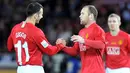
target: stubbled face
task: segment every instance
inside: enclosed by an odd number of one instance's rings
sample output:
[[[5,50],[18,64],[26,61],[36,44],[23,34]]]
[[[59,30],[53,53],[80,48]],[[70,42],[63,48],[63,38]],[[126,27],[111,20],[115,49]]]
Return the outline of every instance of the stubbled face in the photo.
[[[120,23],[118,19],[116,18],[118,17],[109,17],[108,20],[108,24],[110,31],[113,31],[119,29]]]
[[[88,23],[89,16],[89,12],[87,7],[86,7],[81,10],[79,18],[80,18],[80,24],[85,25]]]
[[[39,22],[43,17],[43,8],[41,8],[39,12],[37,14],[36,23],[40,23]]]

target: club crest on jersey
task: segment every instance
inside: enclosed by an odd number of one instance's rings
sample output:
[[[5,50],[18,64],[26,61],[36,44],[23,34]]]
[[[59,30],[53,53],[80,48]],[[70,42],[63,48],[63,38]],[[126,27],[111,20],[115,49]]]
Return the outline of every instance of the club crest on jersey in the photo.
[[[122,45],[123,41],[121,40],[119,40],[118,43],[120,45]]]
[[[87,40],[89,36],[87,32],[86,37]]]

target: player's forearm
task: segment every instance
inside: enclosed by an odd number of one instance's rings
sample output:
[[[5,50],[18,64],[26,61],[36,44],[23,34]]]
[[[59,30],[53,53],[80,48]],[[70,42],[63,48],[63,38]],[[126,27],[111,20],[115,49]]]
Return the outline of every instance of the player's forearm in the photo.
[[[61,44],[59,44],[55,46],[51,46],[51,45],[44,49],[46,50],[44,50],[48,55],[52,55],[51,56],[56,54],[57,53],[62,49],[65,47]]]
[[[77,50],[72,47],[65,47],[63,50],[64,52],[72,56],[76,56],[78,54]]]
[[[85,43],[86,45],[96,49],[101,49],[105,48],[105,46],[104,42],[103,42],[99,40],[85,40]]]

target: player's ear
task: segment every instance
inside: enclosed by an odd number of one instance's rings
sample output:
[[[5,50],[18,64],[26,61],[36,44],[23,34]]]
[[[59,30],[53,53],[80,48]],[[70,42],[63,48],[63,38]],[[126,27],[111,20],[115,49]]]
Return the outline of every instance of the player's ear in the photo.
[[[121,25],[121,21],[119,21],[119,27]]]
[[[89,16],[89,17],[91,20],[94,19],[94,15],[91,13]]]
[[[35,20],[36,19],[38,18],[38,14],[36,12],[34,15]]]

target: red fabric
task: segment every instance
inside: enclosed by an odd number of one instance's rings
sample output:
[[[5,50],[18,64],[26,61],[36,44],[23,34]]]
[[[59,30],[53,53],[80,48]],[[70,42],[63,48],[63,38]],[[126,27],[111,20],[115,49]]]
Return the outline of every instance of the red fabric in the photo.
[[[117,36],[113,36],[109,33],[111,32],[106,33],[106,47],[105,51],[106,57],[106,66],[113,69],[124,67],[130,67],[129,59],[130,55],[129,57],[130,47],[130,39],[128,34],[122,31],[120,31]]]
[[[103,42],[99,40],[95,41],[96,40],[86,40],[85,42],[87,43],[85,44],[95,49],[104,49],[105,47],[105,46],[104,42]],[[100,45],[99,46],[99,44],[100,44]]]
[[[64,48],[64,50],[65,52],[71,55],[73,55],[80,54],[82,67],[81,68],[81,73],[105,73],[105,69],[104,64],[102,59],[102,55],[105,47],[103,46],[104,47],[100,46],[102,47],[96,47],[95,44],[98,45],[100,45],[100,43],[97,43],[97,41],[102,42],[102,45],[106,44],[104,43],[105,41],[105,34],[103,30],[95,23],[91,24],[88,28],[84,28],[80,30],[79,35],[85,39],[86,41],[86,43],[84,44],[82,44],[78,43],[73,45],[75,46],[71,47],[67,48],[68,47]],[[94,43],[95,43],[93,46],[92,41]],[[90,42],[91,40],[92,42]]]
[[[52,55],[57,53],[57,52],[61,50],[61,48],[63,48],[65,47],[61,44],[55,45],[57,46],[52,46],[47,40],[43,32],[41,31],[43,30],[41,30],[32,24],[30,23],[26,23],[25,27],[23,28],[21,28],[21,25],[23,23],[19,23],[21,24],[17,24],[18,25],[14,26],[8,39],[7,46],[9,51],[13,50],[13,48],[16,52],[17,64],[20,65],[27,65],[27,64],[32,65],[43,65],[42,61],[42,57],[44,53],[49,54],[47,55]],[[18,48],[16,47],[16,43],[17,45],[19,40],[21,44],[21,46],[19,46],[21,49],[21,64],[20,63],[19,61],[18,63]],[[27,48],[28,48],[28,52],[27,55],[28,53],[30,57],[28,62],[27,60],[26,62],[26,58],[27,56],[26,54],[27,50],[24,49]],[[46,44],[49,46],[45,47],[44,46],[42,43],[42,41],[45,41],[46,42],[45,46],[46,46]],[[19,32],[22,33],[22,34],[18,36],[15,34]],[[26,38],[21,37],[19,36],[23,36],[21,35],[24,34],[26,35]],[[26,41],[27,43],[26,47],[24,47],[25,45],[23,47],[23,45]]]
[[[65,47],[63,50],[63,51],[72,56],[74,56],[78,55],[78,49],[79,51],[78,47],[78,43],[74,43],[74,46],[72,47]]]

